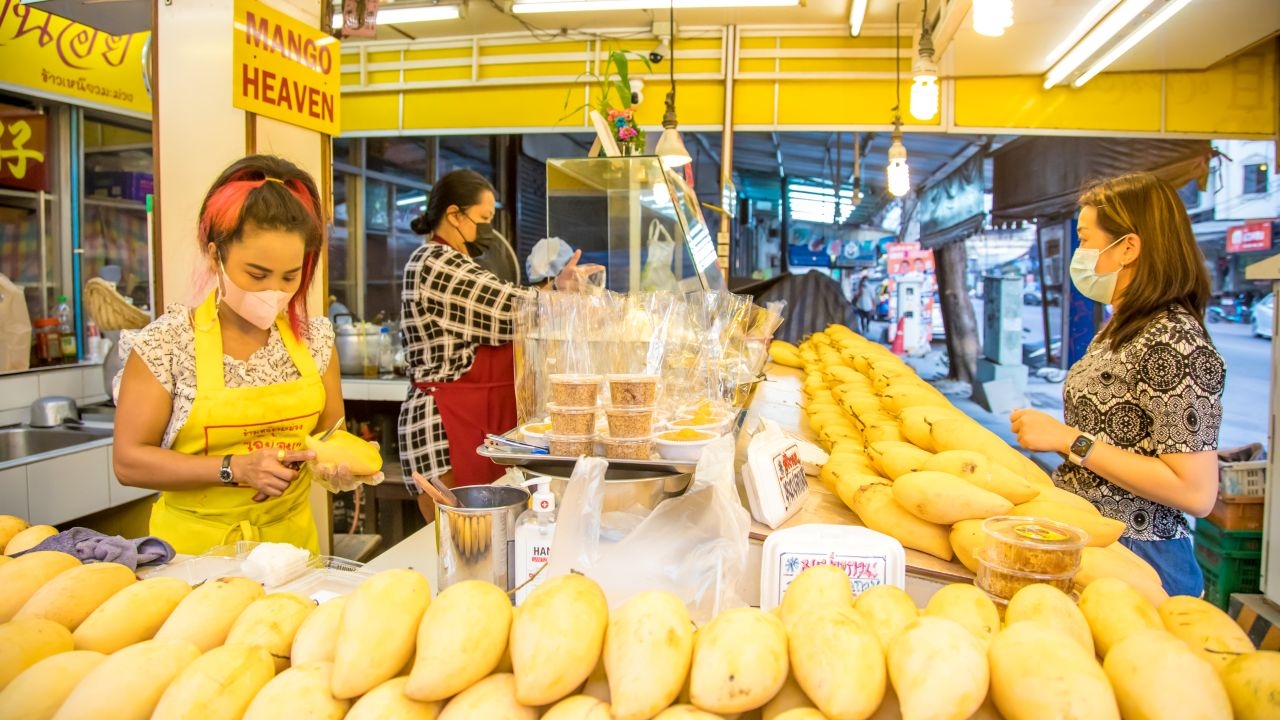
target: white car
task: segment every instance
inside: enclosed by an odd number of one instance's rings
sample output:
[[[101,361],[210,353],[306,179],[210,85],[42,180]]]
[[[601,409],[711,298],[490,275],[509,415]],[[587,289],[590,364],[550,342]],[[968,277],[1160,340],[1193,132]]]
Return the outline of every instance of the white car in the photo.
[[[1269,293],[1255,303],[1252,309],[1252,331],[1255,336],[1270,339],[1272,335],[1274,306],[1274,293]]]

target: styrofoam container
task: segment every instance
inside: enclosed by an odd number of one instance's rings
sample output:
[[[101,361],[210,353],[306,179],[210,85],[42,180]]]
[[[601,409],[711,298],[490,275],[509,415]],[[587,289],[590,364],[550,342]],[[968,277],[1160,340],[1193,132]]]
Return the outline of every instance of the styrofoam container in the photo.
[[[763,542],[759,607],[767,611],[778,605],[786,589],[798,574],[808,567],[825,564],[839,566],[847,572],[854,597],[875,586],[890,585],[905,589],[905,553],[902,545],[894,538],[861,526],[826,524],[807,524],[775,531]]]
[[[747,449],[747,458],[741,469],[741,475],[747,494],[752,518],[775,529],[802,508],[809,494],[808,482],[795,440],[785,436],[760,434],[752,438]]]

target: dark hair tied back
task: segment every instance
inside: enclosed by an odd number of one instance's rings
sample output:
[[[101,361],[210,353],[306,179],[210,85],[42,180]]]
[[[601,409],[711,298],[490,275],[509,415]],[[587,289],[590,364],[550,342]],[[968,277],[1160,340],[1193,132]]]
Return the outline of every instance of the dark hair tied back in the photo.
[[[491,183],[477,172],[467,169],[451,171],[439,179],[430,192],[426,212],[412,221],[410,227],[414,233],[422,235],[432,235],[440,225],[448,208],[452,205],[464,210],[479,203],[484,192],[496,193]]]

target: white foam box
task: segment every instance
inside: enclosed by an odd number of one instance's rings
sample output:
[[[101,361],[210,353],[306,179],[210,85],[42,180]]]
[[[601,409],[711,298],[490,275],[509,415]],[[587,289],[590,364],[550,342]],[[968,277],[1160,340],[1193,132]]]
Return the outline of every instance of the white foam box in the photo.
[[[761,569],[760,608],[767,611],[778,605],[787,587],[804,570],[815,565],[834,565],[842,568],[849,575],[852,593],[855,598],[864,591],[879,585],[891,585],[905,589],[905,552],[902,545],[893,538],[861,526],[826,524],[807,524],[775,531],[770,534],[763,545]]]
[[[742,478],[747,494],[752,518],[772,528],[777,528],[802,508],[809,495],[808,483],[796,441],[785,436],[767,435],[756,435],[747,447],[747,458],[741,470]]]

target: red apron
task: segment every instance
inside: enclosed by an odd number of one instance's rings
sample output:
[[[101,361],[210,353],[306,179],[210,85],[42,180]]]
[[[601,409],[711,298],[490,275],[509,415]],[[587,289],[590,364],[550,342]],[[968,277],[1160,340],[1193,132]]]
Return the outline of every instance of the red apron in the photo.
[[[454,486],[489,484],[501,477],[505,469],[475,452],[489,433],[503,433],[515,427],[517,417],[514,384],[514,344],[508,343],[500,346],[478,346],[471,368],[455,381],[442,383],[414,383],[415,387],[432,395],[448,439]]]

